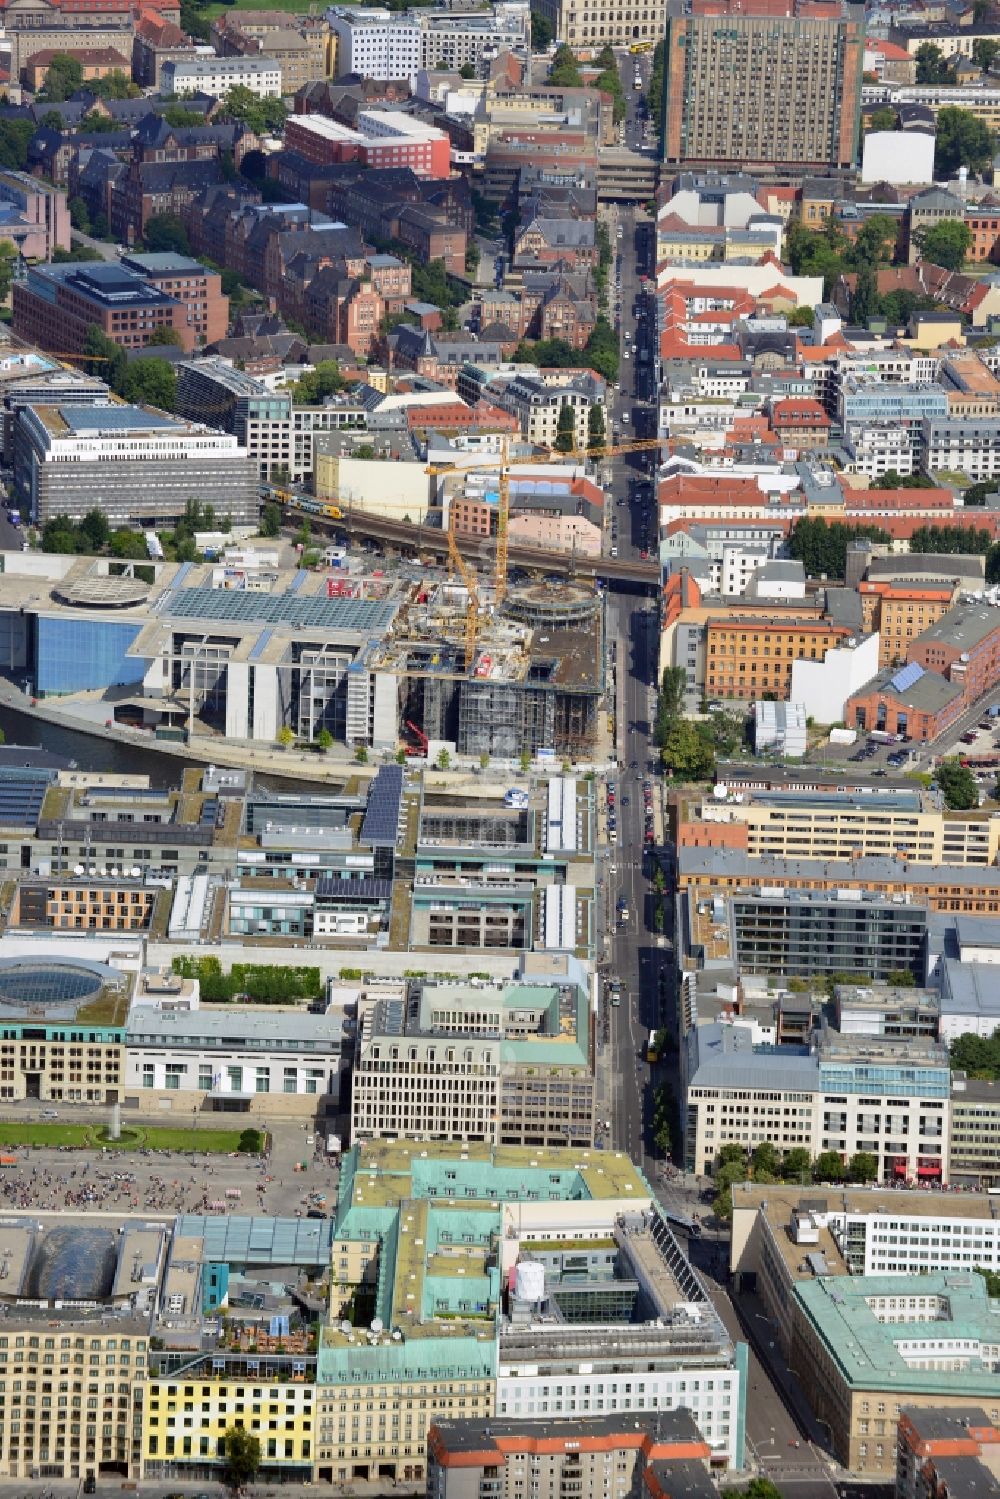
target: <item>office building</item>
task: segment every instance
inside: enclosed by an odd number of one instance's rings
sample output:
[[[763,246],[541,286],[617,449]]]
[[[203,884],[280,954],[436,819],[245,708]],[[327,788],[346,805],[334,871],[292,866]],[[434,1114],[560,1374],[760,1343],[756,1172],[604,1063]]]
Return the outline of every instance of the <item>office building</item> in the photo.
[[[950,1116],[949,1167],[950,1178],[954,1184],[994,1192],[1000,1185],[1000,1083],[965,1076],[960,1070],[953,1073]]]
[[[34,176],[12,169],[0,170],[0,229],[4,237],[12,240],[26,259],[50,260],[54,249],[70,250],[70,220],[66,192]]]
[[[668,0],[664,89],[664,160],[671,168],[688,165],[731,166],[746,169],[782,168],[801,172],[852,168],[857,154],[864,43],[863,7],[829,0],[756,0],[745,6],[738,0]]]
[[[625,0],[625,5],[603,2],[596,7],[584,0],[539,0],[537,7],[550,23],[554,34],[572,48],[600,50],[603,45],[625,46],[635,42],[645,42],[652,46],[663,37],[664,21],[664,7],[660,0],[652,6],[639,4],[637,0]]]
[[[330,1321],[321,1333],[317,1362],[317,1479],[342,1482],[374,1475],[416,1482],[426,1479],[428,1430],[435,1421],[501,1417],[544,1424],[558,1417],[689,1408],[717,1467],[742,1465],[746,1350],[734,1348],[700,1282],[661,1220],[651,1210],[649,1188],[622,1153],[455,1144],[367,1142],[353,1148],[344,1159],[333,1242]],[[345,1313],[360,1293],[374,1298],[376,1319],[370,1332],[353,1326]],[[567,1311],[535,1317],[550,1300]]]
[[[594,1139],[594,1079],[590,1021],[591,981],[584,964],[567,953],[522,957],[520,980],[465,983],[427,980],[411,981],[403,998],[374,999],[360,1013],[353,1072],[352,1139],[394,1138],[474,1140],[493,1144],[590,1146]]]
[[[343,1024],[341,1014],[304,1011],[282,1014],[276,1031],[274,1009],[246,1005],[210,1007],[200,1005],[197,985],[178,976],[151,973],[140,976],[127,1022],[125,1076],[129,1092],[143,1110],[183,1117],[197,1111],[272,1117],[297,1115],[306,1118],[338,1106]],[[178,881],[178,896],[204,907],[209,897],[208,876]]]
[[[840,888],[869,893],[891,903],[894,897],[938,911],[994,917],[1000,914],[1000,896],[994,870],[965,865],[911,865],[906,860],[881,856],[863,857],[858,859],[776,858],[766,854],[752,860],[741,849],[689,845],[678,850],[678,887],[698,899],[710,899],[732,890],[780,888],[787,890],[817,890],[834,892]]]
[[[901,664],[906,660],[911,642],[950,609],[957,600],[961,584],[960,578],[944,579],[895,576],[888,578],[871,578],[860,581],[858,591],[861,599],[863,624],[866,632],[877,632],[879,636],[879,667]]]
[[[950,1092],[947,1048],[932,1040],[843,1035],[824,1027],[813,1033],[809,1045],[778,1047],[756,1043],[750,1028],[717,1021],[691,1027],[681,1046],[681,1065],[687,1103],[682,1120],[686,1170],[709,1172],[722,1145],[736,1142],[751,1151],[761,1142],[770,1142],[783,1152],[801,1146],[813,1156],[833,1150],[845,1160],[862,1151],[876,1156],[878,1180],[940,1182],[946,1179]]]
[[[905,783],[879,788],[872,784],[864,791],[818,787],[777,786],[715,796],[682,809],[677,842],[743,849],[751,858],[841,860],[863,857],[905,858],[906,863],[931,866],[972,864],[987,867],[994,865],[1000,852],[1000,820],[978,809],[964,813],[942,812],[931,795],[915,785]]]
[[[981,1404],[994,1424],[1000,1421],[1000,1389],[996,1303],[990,1300],[983,1278],[973,1273],[958,1274],[935,1271],[923,1275],[823,1276],[797,1283],[792,1289],[793,1319],[789,1364],[805,1385],[816,1417],[830,1427],[832,1449],[840,1463],[852,1471],[890,1475],[896,1470],[896,1428],[903,1407],[958,1409]]]
[[[896,1429],[903,1407],[913,1407],[909,1414],[940,1405],[952,1413],[980,1401],[992,1423],[1000,1419],[1000,1384],[997,1380],[996,1306],[975,1266],[995,1267],[1000,1250],[990,1199],[969,1195],[943,1199],[939,1193],[891,1193],[879,1188],[758,1186],[748,1183],[734,1186],[730,1269],[737,1287],[754,1289],[777,1330],[776,1340],[816,1415],[828,1427],[837,1461],[854,1472],[891,1473],[896,1459]]]
[[[776,609],[770,618],[734,614],[709,617],[705,626],[705,693],[709,696],[755,700],[767,696],[786,699],[791,688],[793,667],[797,660],[823,661],[827,652],[845,644],[852,636],[851,628],[820,618],[784,616]]]
[[[206,57],[193,58],[171,58],[164,62],[160,74],[160,92],[164,95],[208,94],[220,99],[234,87],[246,88],[258,98],[280,97],[282,93],[282,75],[279,63],[268,57]]]
[[[135,1482],[142,1467],[141,1431],[147,1387],[147,1363],[156,1296],[168,1252],[169,1232],[165,1225],[130,1219],[120,1226],[112,1221],[8,1219],[0,1231],[5,1271],[0,1297],[3,1313],[0,1335],[0,1392],[6,1416],[0,1426],[0,1477],[27,1492],[38,1490],[47,1479],[79,1485],[101,1472]]]
[[[134,272],[185,308],[187,328],[193,341],[184,347],[202,347],[226,336],[229,320],[229,300],[221,291],[221,273],[209,270],[191,257],[173,253],[143,254],[131,253],[120,260],[126,269]]]
[[[519,1499],[528,1484],[539,1499],[568,1499],[568,1495],[602,1493],[609,1499],[630,1499],[646,1485],[652,1494],[676,1494],[684,1499],[714,1499],[718,1491],[709,1474],[710,1450],[688,1410],[682,1408],[625,1420],[612,1416],[568,1420],[553,1428],[531,1421],[502,1420],[434,1422],[428,1436],[427,1499],[477,1499],[486,1492],[493,1492],[501,1499]]]
[[[258,467],[261,479],[270,479],[277,469],[297,484],[316,471],[317,439],[357,424],[365,415],[354,402],[332,403],[319,406],[296,405],[289,390],[275,390],[219,356],[210,356],[177,366],[176,414],[232,434]],[[335,491],[330,498],[340,498]]]
[[[192,351],[195,346],[195,327],[189,323],[185,305],[145,278],[116,263],[102,261],[98,263],[45,264],[31,267],[25,280],[15,282],[13,292],[13,325],[16,335],[27,341],[63,354],[84,354],[90,329],[96,325],[109,339],[127,349],[143,348],[159,330],[170,329],[179,336],[182,346]]]
[[[422,28],[415,17],[377,9],[330,11],[330,27],[337,40],[337,69],[339,75],[354,74],[381,82],[404,80],[412,84],[423,63]]]
[[[371,168],[410,167],[419,178],[447,178],[450,174],[451,148],[448,134],[416,118],[402,113],[370,109],[359,111],[354,129],[322,114],[296,115],[289,118],[284,139],[286,148],[300,154],[308,161],[320,165],[358,162]]]
[[[867,979],[886,980],[892,974],[907,973],[922,982],[927,966],[927,912],[923,906],[901,902],[887,903],[851,890],[803,892],[767,891],[737,892],[727,899],[733,958],[739,972],[807,978],[817,973],[857,974]]]
[[[0,959],[0,1100],[38,1099],[53,1102],[109,1104],[122,1101],[125,1073],[123,1044],[131,981],[120,970],[92,962],[14,959]]]
[[[17,414],[14,438],[15,486],[25,511],[39,527],[58,514],[79,520],[94,507],[105,514],[113,528],[145,523],[168,523],[181,518],[193,497],[236,525],[255,524],[259,514],[258,468],[235,438],[145,407],[109,403],[80,406],[68,404],[23,407]]]

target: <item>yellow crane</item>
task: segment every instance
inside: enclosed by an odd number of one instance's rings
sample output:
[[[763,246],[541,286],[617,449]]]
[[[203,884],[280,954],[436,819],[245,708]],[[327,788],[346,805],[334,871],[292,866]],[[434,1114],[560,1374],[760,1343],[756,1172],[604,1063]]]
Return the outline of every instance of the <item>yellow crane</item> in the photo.
[[[479,632],[479,598],[476,577],[474,571],[465,561],[458,549],[453,530],[449,529],[447,535],[449,570],[457,569],[468,594],[465,621],[464,653],[465,657],[465,670],[470,670],[474,662]]]
[[[664,439],[635,439],[631,441],[581,450],[576,448],[565,454],[550,447],[530,457],[509,459],[508,441],[505,437],[501,442],[494,581],[495,600],[498,608],[505,598],[508,584],[508,560],[510,492],[509,470],[516,466],[536,466],[552,461],[565,461],[569,459],[600,459],[633,452],[658,449]],[[452,553],[468,588],[468,578],[474,580],[474,575],[461,559],[449,527],[448,534],[449,562],[452,566]],[[424,470],[428,475],[437,476],[461,472],[452,465],[430,465]],[[478,633],[478,600],[476,613]]]

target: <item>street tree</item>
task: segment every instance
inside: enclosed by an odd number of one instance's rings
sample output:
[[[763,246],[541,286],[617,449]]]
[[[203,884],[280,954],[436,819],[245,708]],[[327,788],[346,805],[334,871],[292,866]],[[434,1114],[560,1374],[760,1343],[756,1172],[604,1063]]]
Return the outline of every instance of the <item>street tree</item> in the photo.
[[[261,1464],[261,1447],[259,1439],[244,1427],[232,1426],[226,1429],[224,1440],[224,1482],[232,1494],[237,1496],[256,1479]]]
[[[851,1156],[847,1169],[848,1178],[853,1183],[862,1184],[876,1181],[878,1177],[878,1156],[872,1152],[860,1151]]]
[[[839,1154],[835,1151],[824,1151],[816,1159],[813,1166],[813,1179],[818,1182],[838,1182],[844,1179],[845,1171],[844,1164]]]
[[[556,450],[563,453],[568,453],[573,451],[576,445],[576,420],[574,408],[565,401],[560,408],[557,425],[557,433],[554,444]]]

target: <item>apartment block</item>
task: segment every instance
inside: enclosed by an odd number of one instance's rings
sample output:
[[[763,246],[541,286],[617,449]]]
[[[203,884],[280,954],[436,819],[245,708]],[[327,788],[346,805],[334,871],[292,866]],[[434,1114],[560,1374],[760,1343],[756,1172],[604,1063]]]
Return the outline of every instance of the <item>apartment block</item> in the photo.
[[[823,661],[826,652],[844,643],[853,634],[849,628],[823,619],[803,617],[782,617],[777,613],[769,619],[741,614],[709,617],[705,629],[705,694],[712,697],[754,700],[769,695],[783,700],[787,698],[791,685],[793,663],[798,659]]]
[[[702,165],[756,169],[782,166],[788,169],[851,168],[856,161],[864,45],[863,8],[830,0],[799,0],[791,7],[782,0],[756,0],[748,7],[735,0],[668,0],[664,89],[664,160],[669,166]]]
[[[171,58],[164,62],[160,71],[160,88],[163,95],[209,94],[221,99],[233,87],[244,87],[259,98],[280,97],[283,91],[282,75],[279,63],[271,58],[237,57],[192,58]]]
[[[1000,1490],[1000,1426],[980,1405],[948,1409],[903,1406],[897,1426],[896,1499],[955,1499],[964,1494],[993,1499]]]
[[[595,1417],[560,1422],[557,1431],[533,1421],[434,1422],[428,1436],[427,1499],[478,1499],[489,1491],[502,1499],[518,1499],[528,1483],[540,1499],[567,1499],[571,1495],[603,1493],[609,1499],[633,1499],[644,1479],[652,1493],[683,1493],[685,1499],[714,1499],[717,1491],[709,1475],[711,1451],[688,1410],[681,1409],[624,1421],[619,1417]]]
[[[995,416],[978,420],[962,416],[952,416],[947,419],[926,420],[922,425],[921,436],[924,467],[928,473],[943,472],[964,474],[975,483],[1000,476],[1000,439]]]
[[[584,966],[569,955],[538,961],[533,956],[522,959],[520,981],[467,984],[424,981],[411,983],[404,999],[376,999],[361,1018],[353,1072],[352,1139],[421,1138],[485,1141],[493,1144],[590,1146],[593,1142],[595,1097],[590,1035],[590,982]]]
[[[863,624],[866,632],[879,632],[879,666],[896,665],[906,660],[911,642],[927,628],[941,618],[956,601],[960,585],[960,579],[937,581],[925,578],[894,577],[889,579],[874,579],[861,581],[858,590],[861,599]]]

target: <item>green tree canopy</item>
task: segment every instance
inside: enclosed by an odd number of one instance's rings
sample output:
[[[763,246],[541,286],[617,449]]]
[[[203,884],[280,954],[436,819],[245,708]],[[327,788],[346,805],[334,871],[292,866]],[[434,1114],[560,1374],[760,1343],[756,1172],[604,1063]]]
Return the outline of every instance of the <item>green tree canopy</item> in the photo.
[[[820,1182],[827,1181],[838,1182],[843,1180],[845,1175],[845,1167],[839,1154],[835,1151],[825,1151],[818,1156],[813,1166],[813,1176],[815,1181]]]
[[[35,133],[36,128],[32,120],[22,118],[0,119],[0,166],[24,170],[27,164],[28,145]]]
[[[531,14],[531,42],[532,50],[536,52],[543,52],[551,45],[554,35],[553,28],[547,17],[537,10],[532,9]]]
[[[977,115],[957,107],[949,106],[940,110],[936,117],[935,156],[934,167],[936,177],[947,177],[953,175],[961,165],[979,173],[990,165],[995,147],[995,135]]]
[[[916,231],[915,240],[922,259],[952,271],[961,270],[972,241],[971,229],[960,219],[942,219],[931,225],[921,227]]]
[[[894,109],[887,105],[882,105],[863,115],[863,125],[866,133],[874,131],[894,131],[898,122],[898,118]]]
[[[679,779],[696,781],[710,779],[715,767],[715,752],[707,737],[699,732],[698,726],[683,718],[678,718],[670,725],[664,738],[661,754],[664,768]]]
[[[317,405],[325,401],[328,397],[341,391],[345,383],[336,362],[329,360],[320,362],[309,372],[303,375],[293,387],[292,394],[294,403],[298,405]]]
[[[970,1076],[987,1081],[1000,1080],[1000,1028],[990,1037],[984,1037],[974,1033],[966,1033],[959,1036],[951,1043],[950,1052],[953,1069],[964,1071]]]
[[[0,240],[0,302],[6,303],[11,291],[14,267],[18,258],[18,252],[16,247],[10,240]]]
[[[790,556],[802,561],[807,575],[816,578],[824,574],[831,579],[841,579],[845,576],[847,547],[850,541],[863,538],[884,542],[892,540],[886,532],[877,527],[860,525],[850,526],[840,522],[827,523],[823,518],[804,517],[794,525],[789,537],[788,550]]]
[[[574,408],[568,403],[564,402],[560,408],[557,425],[557,433],[554,444],[556,451],[564,453],[572,452],[576,446],[576,420]]]
[[[936,770],[936,778],[943,795],[946,807],[952,810],[966,810],[979,806],[979,792],[975,777],[969,768],[962,765],[959,759],[955,757],[942,760]]]
[[[83,71],[81,61],[75,56],[66,52],[57,52],[53,57],[46,71],[44,84],[38,98],[55,103],[67,100],[82,87]]]
[[[788,1181],[793,1182],[801,1181],[802,1177],[810,1172],[811,1158],[809,1151],[804,1147],[794,1147],[785,1153],[781,1165],[782,1176]]]
[[[278,134],[283,130],[288,112],[286,107],[280,98],[259,98],[249,89],[243,86],[237,86],[226,92],[220,112],[223,118],[241,121],[257,135]]]
[[[564,87],[580,87],[584,84],[577,60],[571,49],[565,44],[561,44],[556,51],[550,71],[549,81],[553,86]]]
[[[875,214],[864,223],[857,234],[851,254],[855,266],[871,265],[875,268],[891,263],[898,235],[898,223],[892,216],[885,214]]]
[[[116,70],[98,79],[87,80],[87,88],[94,96],[107,100],[121,100],[139,97],[142,92],[126,73],[120,70]]]
[[[948,84],[954,82],[954,74],[952,66],[940,48],[934,42],[926,42],[919,47],[915,55],[916,63],[916,79],[919,84]]]
[[[175,410],[177,377],[173,366],[166,360],[154,357],[136,358],[127,365],[121,383],[121,394],[124,400],[139,405],[150,405],[168,413]]]
[[[848,1178],[852,1183],[861,1184],[873,1182],[878,1179],[878,1156],[872,1152],[860,1151],[851,1156],[847,1169]]]
[[[183,255],[190,255],[190,244],[187,232],[183,222],[176,213],[168,212],[151,216],[144,228],[143,237],[147,250],[153,253],[175,253]]]
[[[261,1457],[261,1446],[258,1438],[241,1425],[227,1428],[224,1438],[225,1459],[224,1482],[234,1495],[239,1495],[243,1489],[255,1481],[260,1467]]]
[[[598,401],[591,405],[588,415],[588,444],[591,449],[598,449],[604,446],[606,439],[606,430],[603,406]]]
[[[583,351],[585,362],[611,384],[617,383],[619,371],[619,350],[618,341],[611,325],[603,315],[599,315]]]

